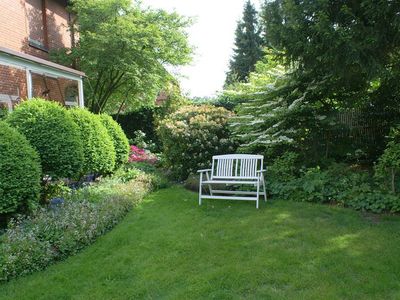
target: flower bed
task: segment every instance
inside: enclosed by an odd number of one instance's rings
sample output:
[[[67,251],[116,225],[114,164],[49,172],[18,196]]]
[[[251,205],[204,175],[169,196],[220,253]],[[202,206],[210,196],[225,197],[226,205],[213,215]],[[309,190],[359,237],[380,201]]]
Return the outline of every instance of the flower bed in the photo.
[[[129,162],[146,162],[152,164],[156,163],[157,161],[157,157],[149,152],[134,145],[131,145],[130,148]]]
[[[131,166],[117,174],[112,178],[104,180],[98,184],[86,187],[76,191],[71,191],[64,196],[65,200],[58,205],[39,209],[30,216],[17,218],[11,221],[8,228],[0,238],[0,281],[4,281],[43,269],[53,262],[64,258],[77,252],[114,227],[136,204],[140,202],[147,193],[163,184],[158,174],[148,174]]]

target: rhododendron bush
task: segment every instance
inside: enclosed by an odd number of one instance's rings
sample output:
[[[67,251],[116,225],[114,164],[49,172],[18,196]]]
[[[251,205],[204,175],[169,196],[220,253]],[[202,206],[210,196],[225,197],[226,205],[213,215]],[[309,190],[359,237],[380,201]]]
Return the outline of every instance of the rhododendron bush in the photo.
[[[165,163],[172,173],[177,179],[186,179],[190,173],[196,172],[197,169],[206,168],[210,167],[210,160],[213,155],[220,154],[234,153],[236,144],[230,137],[227,121],[233,115],[232,112],[220,107],[219,108],[209,105],[203,105],[201,106],[186,106],[171,114],[161,121],[157,129],[162,144]]]

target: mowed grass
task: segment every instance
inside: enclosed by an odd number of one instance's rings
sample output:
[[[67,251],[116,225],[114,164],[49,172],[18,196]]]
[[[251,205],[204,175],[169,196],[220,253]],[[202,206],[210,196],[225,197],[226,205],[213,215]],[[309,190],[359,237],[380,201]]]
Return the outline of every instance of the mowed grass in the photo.
[[[275,201],[264,204],[257,211],[253,202],[242,202],[206,200],[202,207],[197,206],[197,194],[187,191],[178,186],[151,194],[146,201],[128,215],[116,228],[80,253],[41,272],[0,285],[0,299],[265,299],[400,299],[400,218],[396,216],[372,216],[346,209],[312,204]]]

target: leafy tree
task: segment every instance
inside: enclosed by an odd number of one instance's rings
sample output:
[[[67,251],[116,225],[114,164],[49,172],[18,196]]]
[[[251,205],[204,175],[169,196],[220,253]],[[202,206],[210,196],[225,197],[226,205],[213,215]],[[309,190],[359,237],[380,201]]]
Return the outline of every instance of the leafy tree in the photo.
[[[77,22],[71,25],[71,30],[79,35],[79,41],[70,49],[66,49],[56,53],[54,57],[59,61],[69,64],[74,64],[87,74],[88,80],[86,86],[86,104],[91,112],[101,112],[107,110],[115,112],[122,105],[130,105],[133,98],[145,101],[154,100],[165,79],[170,77],[165,67],[169,65],[180,65],[190,62],[192,49],[188,44],[186,29],[190,24],[190,20],[175,13],[170,13],[160,10],[143,9],[138,1],[122,0],[71,0],[71,9],[77,16]]]
[[[265,2],[262,15],[268,41],[275,48],[283,51],[282,59],[289,65],[296,66],[297,75],[307,84],[312,83],[319,83],[312,100],[326,106],[343,107],[365,106],[368,101],[368,92],[373,92],[370,81],[379,80],[398,59],[398,52],[400,48],[399,30],[400,24],[400,1],[376,1],[372,0],[338,1],[323,0],[319,1],[274,0]]]
[[[262,47],[261,28],[258,22],[257,12],[251,2],[247,1],[244,8],[243,18],[238,24],[235,33],[235,46],[233,58],[230,63],[229,70],[227,74],[225,85],[229,85],[236,81],[242,82],[246,80],[250,72],[254,70],[255,63],[262,58]]]
[[[276,57],[267,57],[266,61],[257,64],[256,71],[250,75],[249,84],[235,84],[225,94],[243,103],[238,109],[238,117],[234,123],[235,133],[242,139],[242,147],[250,151],[265,151],[279,155],[284,151],[294,149],[303,155],[302,160],[309,160],[315,164],[320,158],[340,158],[346,155],[353,145],[346,146],[343,138],[340,145],[334,145],[328,135],[344,126],[334,118],[339,110],[357,108],[364,118],[372,115],[383,135],[399,116],[384,121],[387,111],[399,112],[398,103],[400,93],[396,83],[400,78],[398,71],[400,43],[398,36],[400,4],[396,2],[363,0],[338,2],[326,0],[316,1],[275,0],[265,2],[263,10],[263,20],[267,38]],[[361,150],[367,150],[371,162],[380,152],[382,143],[377,142],[380,137],[376,137],[374,141],[364,141]],[[337,153],[330,155],[332,145]]]
[[[238,102],[244,102],[237,107],[237,116],[232,119],[231,124],[234,134],[238,137],[241,142],[241,147],[242,151],[251,152],[265,152],[278,146],[284,144],[289,144],[293,142],[295,137],[301,133],[302,129],[293,127],[289,124],[300,122],[299,115],[302,109],[301,100],[301,94],[293,87],[298,83],[291,79],[288,72],[284,66],[280,65],[274,55],[270,54],[256,64],[256,71],[251,73],[249,77],[249,83],[237,83],[230,89],[225,91],[225,95]]]

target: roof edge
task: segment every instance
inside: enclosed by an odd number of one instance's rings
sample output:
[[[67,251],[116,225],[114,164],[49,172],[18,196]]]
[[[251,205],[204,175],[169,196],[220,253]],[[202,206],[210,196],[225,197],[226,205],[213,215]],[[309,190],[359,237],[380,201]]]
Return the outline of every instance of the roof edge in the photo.
[[[39,64],[52,68],[65,72],[76,75],[82,77],[86,77],[85,73],[56,63],[40,58],[34,56],[29,54],[23,53],[3,47],[0,46],[0,52],[13,56],[17,57],[23,60],[26,60]]]

